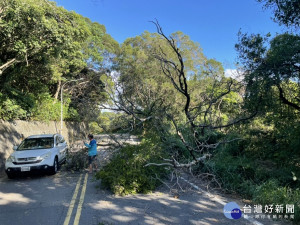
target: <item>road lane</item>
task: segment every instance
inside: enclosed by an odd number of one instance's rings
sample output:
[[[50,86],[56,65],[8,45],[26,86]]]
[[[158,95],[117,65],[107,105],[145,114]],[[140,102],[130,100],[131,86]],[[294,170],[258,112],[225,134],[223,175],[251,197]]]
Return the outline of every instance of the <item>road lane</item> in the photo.
[[[79,223],[80,218],[82,209],[82,207],[84,200],[86,190],[88,175],[88,173],[86,173],[84,181],[82,188],[82,189],[78,205],[75,218],[74,221],[74,225],[78,225]]]
[[[81,174],[76,185],[76,187],[71,201],[69,207],[66,218],[64,222],[64,225],[68,225],[72,215],[73,209],[74,208],[77,197],[79,190],[80,185],[82,177],[82,174]]]
[[[53,176],[36,176],[11,180],[4,177],[0,179],[0,224],[3,225],[57,225],[63,224],[66,217],[70,202],[80,175],[81,174],[75,173],[75,174],[63,172],[60,172]]]
[[[176,197],[164,189],[151,194],[129,195],[124,197],[118,196],[114,196],[111,192],[99,188],[100,182],[95,180],[92,175],[66,172],[60,172],[53,176],[39,176],[10,180],[6,178],[0,178],[0,225],[62,225],[66,220],[69,225],[91,225],[108,224],[112,225],[127,224],[144,224],[148,225],[153,224],[174,224],[187,225],[192,224],[196,225],[201,224],[220,225],[237,224],[245,225],[250,223],[244,219],[236,220],[230,220],[225,217],[223,213],[223,205],[214,201],[208,196],[202,194],[196,191],[187,191]],[[277,222],[268,220],[262,220],[264,225],[286,224],[281,221]],[[229,202],[229,199],[222,198],[224,202]]]
[[[185,187],[186,191],[179,194],[178,196],[170,193],[168,189],[163,186],[157,191],[151,194],[143,194],[123,196],[114,196],[111,192],[99,188],[100,182],[94,180],[92,176],[89,177],[79,225],[97,225],[101,224],[110,225],[174,225],[174,224],[183,225],[253,225],[251,222],[242,218],[238,220],[231,220],[225,217],[223,211],[224,205],[197,191],[190,189],[190,185]],[[267,219],[259,221],[264,225],[283,225],[292,224],[284,221],[273,221]],[[223,201],[227,203],[234,200],[220,195],[219,198]]]
[[[114,196],[108,191],[97,188],[99,182],[90,177],[88,181],[87,189],[80,220],[80,224],[85,225],[94,225],[103,224],[120,225],[124,224],[136,225],[140,224],[153,225],[171,224],[186,225],[192,224],[196,225],[200,224],[225,225],[231,224],[236,225],[242,225],[251,224],[244,220],[230,220],[226,218],[223,213],[223,205],[213,202],[207,197],[195,192],[183,194],[178,198],[174,198],[174,196],[169,193],[161,192],[155,192],[151,194],[144,194],[123,196]]]

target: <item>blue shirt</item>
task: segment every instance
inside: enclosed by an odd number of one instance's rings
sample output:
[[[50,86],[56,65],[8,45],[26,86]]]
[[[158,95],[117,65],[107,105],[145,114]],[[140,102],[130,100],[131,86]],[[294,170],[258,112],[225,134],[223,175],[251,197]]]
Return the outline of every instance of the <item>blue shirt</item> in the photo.
[[[91,156],[97,155],[97,145],[96,140],[92,139],[89,144],[85,143],[84,144],[87,148],[88,146],[88,155]]]

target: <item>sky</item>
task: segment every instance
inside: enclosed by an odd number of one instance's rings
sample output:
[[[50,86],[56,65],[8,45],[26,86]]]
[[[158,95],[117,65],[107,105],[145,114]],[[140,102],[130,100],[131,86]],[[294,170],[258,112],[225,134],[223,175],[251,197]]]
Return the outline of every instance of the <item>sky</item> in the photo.
[[[263,5],[255,0],[56,0],[58,6],[62,6],[68,10],[72,10],[84,16],[89,18],[93,21],[105,25],[107,31],[114,39],[120,43],[130,37],[134,37],[143,33],[144,31],[155,32],[155,26],[148,21],[157,19],[162,27],[165,34],[170,34],[177,31],[181,31],[186,34],[194,41],[199,42],[205,55],[209,58],[213,58],[223,63],[224,68],[228,71],[235,68],[235,63],[237,59],[237,54],[234,47],[238,40],[237,34],[240,28],[242,32],[267,34],[269,32],[272,34],[280,33],[284,30],[271,19],[273,13],[269,10],[263,9]]]

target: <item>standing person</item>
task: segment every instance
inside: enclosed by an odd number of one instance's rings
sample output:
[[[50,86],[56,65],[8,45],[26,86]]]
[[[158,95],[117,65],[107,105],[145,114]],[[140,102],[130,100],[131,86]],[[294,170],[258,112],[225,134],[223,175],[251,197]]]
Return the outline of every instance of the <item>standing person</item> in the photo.
[[[97,171],[97,165],[95,160],[97,155],[97,145],[96,141],[91,133],[90,135],[89,133],[88,137],[90,141],[90,143],[88,144],[83,141],[84,144],[87,148],[88,146],[88,153],[89,169],[89,173],[92,173],[93,167],[93,163]]]

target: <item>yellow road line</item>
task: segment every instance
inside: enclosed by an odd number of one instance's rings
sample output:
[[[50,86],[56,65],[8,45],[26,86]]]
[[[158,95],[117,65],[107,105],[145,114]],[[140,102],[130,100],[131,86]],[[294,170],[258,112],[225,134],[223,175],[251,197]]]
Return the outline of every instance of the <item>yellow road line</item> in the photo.
[[[82,174],[81,174],[79,179],[76,185],[76,187],[72,198],[70,203],[66,218],[65,217],[64,225],[68,225],[71,217],[72,213],[75,203],[78,193],[82,177]]]
[[[81,215],[82,207],[84,200],[86,189],[87,182],[88,176],[88,172],[85,176],[84,182],[81,193],[78,206],[74,222],[74,225],[78,225],[79,223],[80,217]]]

